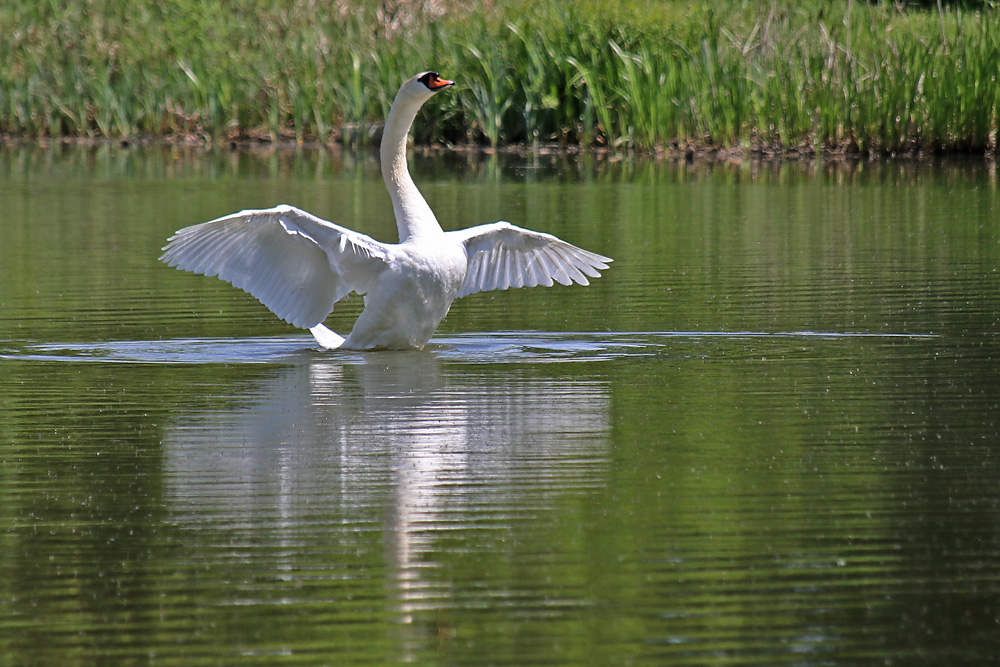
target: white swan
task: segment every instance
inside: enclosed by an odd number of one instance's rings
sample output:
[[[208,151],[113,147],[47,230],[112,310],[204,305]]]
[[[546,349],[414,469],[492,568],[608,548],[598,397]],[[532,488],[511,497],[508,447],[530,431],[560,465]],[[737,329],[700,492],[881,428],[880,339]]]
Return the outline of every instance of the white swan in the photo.
[[[454,84],[432,72],[424,72],[406,81],[399,90],[386,122],[380,149],[382,175],[392,200],[400,243],[386,244],[286,205],[260,210],[247,210],[180,230],[167,241],[161,260],[177,268],[220,278],[252,294],[278,317],[298,327],[308,328],[322,347],[353,349],[422,349],[457,298],[482,291],[514,287],[578,283],[587,286],[589,277],[598,277],[612,259],[577,248],[553,236],[520,228],[503,221],[445,233],[410,177],[406,160],[407,134],[419,108],[438,91]],[[322,324],[338,300],[352,291],[365,295],[365,307],[346,340]]]

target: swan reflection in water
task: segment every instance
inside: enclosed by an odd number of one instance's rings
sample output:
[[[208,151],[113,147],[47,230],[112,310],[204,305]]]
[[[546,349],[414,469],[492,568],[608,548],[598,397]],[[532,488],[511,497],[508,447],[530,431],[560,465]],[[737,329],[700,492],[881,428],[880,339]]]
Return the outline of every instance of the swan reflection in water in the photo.
[[[453,538],[456,530],[472,529],[472,549],[493,530],[509,531],[519,521],[554,509],[565,494],[588,494],[604,480],[609,424],[609,398],[606,380],[567,375],[567,365],[497,366],[449,363],[432,354],[371,353],[356,361],[309,353],[303,363],[279,368],[223,410],[192,415],[169,429],[164,442],[168,483],[167,496],[176,523],[193,528],[225,526],[231,542],[246,539],[246,554],[263,545],[274,568],[293,580],[304,542],[322,535],[331,541],[351,539],[350,525],[363,551],[365,530],[381,530],[397,585],[395,607],[401,621],[410,622],[418,610],[440,608],[449,595],[448,583],[427,581],[442,539]],[[542,376],[539,367],[560,371]],[[315,566],[337,568],[337,563],[323,563]]]

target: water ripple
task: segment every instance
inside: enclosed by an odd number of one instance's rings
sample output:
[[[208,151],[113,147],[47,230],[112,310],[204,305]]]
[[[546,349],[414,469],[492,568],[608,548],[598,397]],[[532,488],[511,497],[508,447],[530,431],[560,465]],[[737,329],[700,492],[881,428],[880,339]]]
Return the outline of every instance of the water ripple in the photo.
[[[659,355],[669,348],[711,340],[717,342],[762,341],[798,341],[870,339],[883,341],[924,340],[939,338],[936,334],[842,332],[755,332],[751,331],[615,332],[537,332],[530,331],[454,334],[433,338],[425,351],[439,359],[460,363],[538,363],[607,361],[621,358]],[[407,354],[398,352],[362,353],[345,351],[325,351],[318,348],[310,336],[297,335],[277,337],[225,338],[195,338],[164,340],[112,341],[84,343],[37,343],[18,345],[14,342],[0,352],[0,358],[37,361],[167,364],[208,364],[212,363],[283,364],[309,363],[320,356],[335,356],[346,363],[361,363],[386,354]]]

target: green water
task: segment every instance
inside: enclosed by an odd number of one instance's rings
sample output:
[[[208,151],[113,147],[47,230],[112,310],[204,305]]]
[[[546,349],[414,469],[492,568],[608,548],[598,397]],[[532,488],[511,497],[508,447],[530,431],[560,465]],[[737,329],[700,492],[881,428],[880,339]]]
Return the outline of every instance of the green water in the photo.
[[[446,229],[506,219],[615,258],[612,268],[590,286],[486,293],[460,300],[426,350],[418,353],[325,353],[237,289],[158,264],[159,248],[175,229],[244,208],[290,203],[380,239],[395,240],[391,209],[373,158],[321,153],[207,153],[154,149],[0,148],[0,664],[388,664],[989,664],[1000,658],[1000,185],[993,167],[982,163],[696,166],[561,157],[528,159],[416,155],[415,178]],[[326,324],[345,334],[362,305],[357,297],[336,310]]]

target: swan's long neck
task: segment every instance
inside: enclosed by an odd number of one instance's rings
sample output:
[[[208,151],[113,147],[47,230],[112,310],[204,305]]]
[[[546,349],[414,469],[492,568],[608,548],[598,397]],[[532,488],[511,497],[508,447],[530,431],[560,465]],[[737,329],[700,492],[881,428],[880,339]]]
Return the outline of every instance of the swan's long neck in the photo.
[[[430,234],[441,234],[442,230],[433,213],[414,183],[408,171],[406,154],[408,133],[422,102],[398,94],[391,108],[383,133],[380,149],[381,170],[385,184],[391,197],[398,230],[400,243]]]

